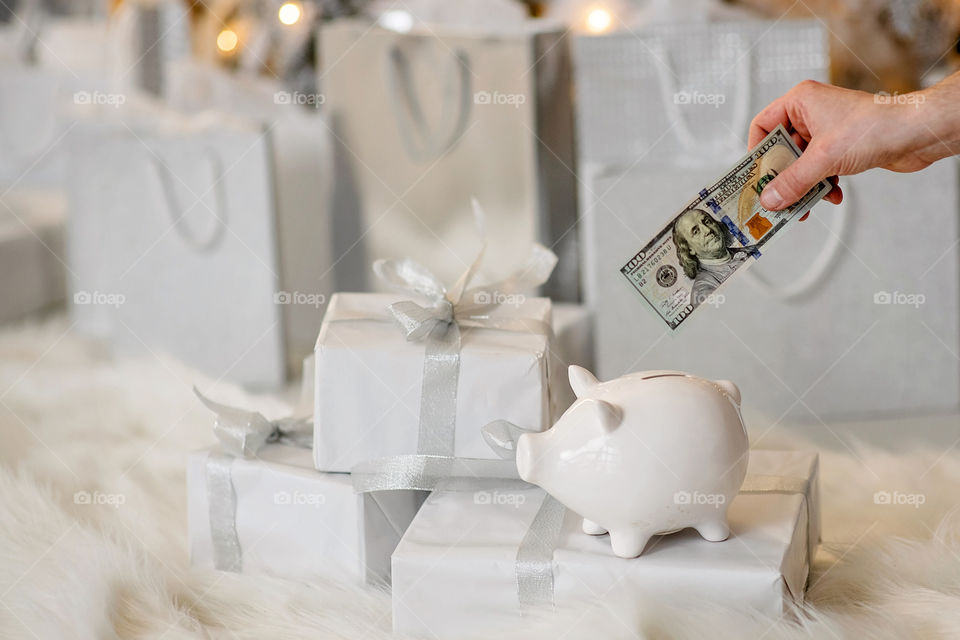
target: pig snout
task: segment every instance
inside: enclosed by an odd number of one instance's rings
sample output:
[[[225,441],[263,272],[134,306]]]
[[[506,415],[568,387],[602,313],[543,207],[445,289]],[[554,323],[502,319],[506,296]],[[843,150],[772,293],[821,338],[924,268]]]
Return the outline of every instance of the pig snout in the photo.
[[[523,434],[517,439],[516,454],[516,463],[518,472],[521,478],[526,482],[535,483],[533,478],[534,464],[534,459],[532,442],[533,434]]]

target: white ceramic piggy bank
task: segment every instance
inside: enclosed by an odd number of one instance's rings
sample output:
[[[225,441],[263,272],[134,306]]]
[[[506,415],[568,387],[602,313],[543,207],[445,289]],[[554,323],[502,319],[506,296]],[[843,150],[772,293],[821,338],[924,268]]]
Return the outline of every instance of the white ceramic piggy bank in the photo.
[[[552,428],[544,432],[520,435],[516,447],[517,468],[522,479],[540,486],[583,518],[583,532],[598,535],[609,532],[614,554],[623,557],[639,557],[651,536],[693,526],[705,540],[720,541],[728,538],[727,508],[744,481],[748,459],[748,440],[740,409],[740,392],[734,384],[725,380],[713,381],[680,372],[652,371],[634,373],[603,383],[582,367],[570,366],[569,379],[577,399]]]

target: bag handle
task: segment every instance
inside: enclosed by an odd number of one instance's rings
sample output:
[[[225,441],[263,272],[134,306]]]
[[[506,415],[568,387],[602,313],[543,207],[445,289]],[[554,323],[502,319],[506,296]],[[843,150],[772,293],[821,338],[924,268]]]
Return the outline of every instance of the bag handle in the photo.
[[[444,135],[442,131],[434,132],[424,113],[413,84],[408,56],[402,47],[422,46],[428,39],[409,36],[402,41],[395,42],[388,50],[386,71],[388,87],[402,143],[409,156],[416,161],[428,162],[441,157],[452,149],[466,130],[469,117],[472,92],[471,71],[467,54],[462,49],[451,53],[456,66],[447,68],[447,81],[453,80],[458,83],[450,130]]]
[[[745,278],[753,287],[772,298],[787,302],[806,296],[814,291],[837,259],[850,223],[851,191],[849,184],[844,184],[844,198],[841,204],[837,205],[829,235],[816,257],[812,260],[808,269],[791,283],[783,284],[775,284],[749,269],[744,273]]]
[[[215,209],[212,214],[216,221],[212,229],[206,237],[202,237],[188,227],[185,218],[186,210],[180,204],[175,192],[172,172],[153,150],[148,150],[148,165],[152,167],[160,185],[165,210],[172,222],[173,228],[184,243],[199,252],[211,251],[221,240],[225,234],[227,210],[225,188],[223,182],[225,173],[219,157],[214,150],[208,148],[203,151],[202,155],[209,163],[212,169]]]
[[[735,66],[736,74],[736,85],[741,89],[735,92],[735,100],[730,124],[720,137],[705,145],[703,140],[694,135],[676,100],[679,95],[675,80],[677,76],[667,48],[657,43],[650,43],[649,48],[654,57],[654,64],[661,89],[661,99],[670,124],[681,145],[690,153],[710,150],[716,151],[728,149],[739,156],[742,143],[737,133],[748,130],[750,119],[750,95],[752,91],[752,55],[749,50],[738,58]],[[736,36],[743,45],[742,37]]]

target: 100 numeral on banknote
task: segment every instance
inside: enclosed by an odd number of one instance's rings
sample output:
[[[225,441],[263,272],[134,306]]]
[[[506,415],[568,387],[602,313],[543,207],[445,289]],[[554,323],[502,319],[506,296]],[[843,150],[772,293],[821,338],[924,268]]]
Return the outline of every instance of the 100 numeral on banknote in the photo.
[[[755,148],[713,185],[703,189],[642,249],[621,268],[622,273],[668,325],[674,330],[703,303],[710,301],[712,295],[731,275],[755,262],[761,255],[760,249],[793,219],[801,216],[832,189],[826,180],[820,182],[791,207],[781,211],[769,211],[762,207],[759,198],[764,186],[800,156],[801,152],[782,126],[778,126]]]

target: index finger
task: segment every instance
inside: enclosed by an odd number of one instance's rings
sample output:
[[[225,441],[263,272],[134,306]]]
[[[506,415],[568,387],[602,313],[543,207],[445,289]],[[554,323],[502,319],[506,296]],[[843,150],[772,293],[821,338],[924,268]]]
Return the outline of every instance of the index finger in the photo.
[[[748,147],[752,148],[756,145],[774,129],[779,125],[782,125],[789,130],[791,125],[790,119],[786,107],[786,103],[783,97],[781,97],[772,102],[753,118],[750,125],[748,140]]]

